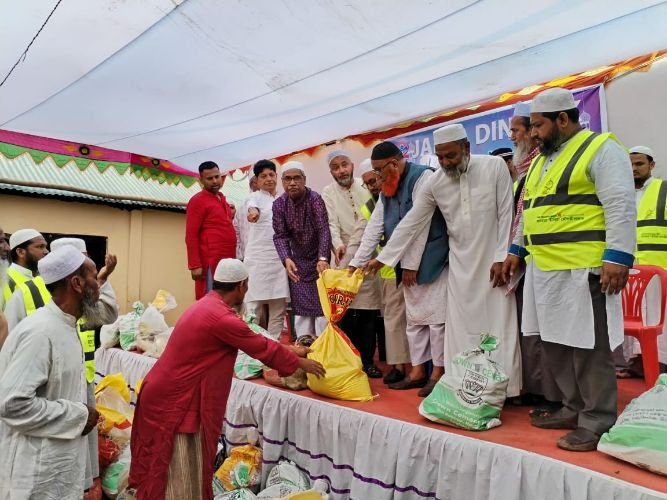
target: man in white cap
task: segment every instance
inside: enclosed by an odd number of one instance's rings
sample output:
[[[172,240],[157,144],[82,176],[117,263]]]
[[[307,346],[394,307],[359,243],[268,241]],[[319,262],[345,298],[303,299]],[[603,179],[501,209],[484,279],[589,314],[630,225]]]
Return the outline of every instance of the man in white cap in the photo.
[[[186,230],[185,239],[188,261],[188,268],[195,283],[195,296],[197,300],[204,296],[212,284],[212,274],[221,258],[232,258],[236,256],[237,239],[233,223],[231,210],[221,190],[227,173],[222,173],[216,163],[212,161],[206,161],[199,165],[200,182],[203,189],[189,200],[186,210]]]
[[[258,190],[250,195],[245,205],[247,207],[245,215],[248,225],[248,244],[245,250],[244,262],[249,272],[249,288],[246,297],[248,312],[256,317],[260,325],[268,331],[275,340],[279,340],[284,325],[286,309],[289,298],[289,288],[287,274],[279,257],[273,242],[274,231],[273,226],[273,204],[277,196],[277,167],[272,161],[264,159],[257,162],[253,168],[254,176],[257,180]]]
[[[244,321],[238,317],[234,308],[242,304],[248,288],[248,272],[243,263],[235,259],[222,259],[216,268],[212,291],[185,311],[177,323],[164,352],[144,380],[138,399],[132,427],[131,445],[132,457],[129,485],[137,489],[137,500],[170,499],[213,499],[212,482],[215,457],[230,389],[238,349],[280,372],[280,376],[288,376],[298,368],[318,376],[326,374],[318,362],[304,358],[309,350],[303,347],[285,346],[252,332]]]
[[[667,269],[667,230],[664,209],[667,197],[667,185],[661,179],[651,176],[655,166],[655,154],[651,148],[644,146],[635,146],[629,150],[635,186],[635,196],[637,211],[637,249],[635,255],[635,264],[654,265]],[[617,363],[617,378],[627,378],[643,376],[641,349],[637,340],[630,336],[624,338],[623,349],[619,349],[614,353]],[[659,287],[649,286],[646,297],[646,324],[657,324],[660,319],[660,296]],[[667,336],[663,334],[658,339],[659,354],[660,362],[667,363]]]
[[[358,225],[363,221],[361,210],[371,198],[369,190],[364,187],[362,179],[354,177],[354,164],[346,151],[338,149],[327,154],[327,164],[334,181],[323,189],[322,195],[327,211],[334,255],[335,266],[344,267],[354,256],[355,247],[351,253],[347,249]],[[378,276],[364,280],[357,295],[339,324],[341,328],[348,336],[360,354],[364,370],[370,378],[381,378],[382,374],[373,361],[376,348],[376,323],[381,306],[380,283]]]
[[[82,339],[90,350],[90,339],[94,345],[94,329],[105,324],[111,324],[116,320],[118,313],[118,307],[115,293],[107,278],[115,269],[118,259],[113,255],[106,255],[105,260],[105,266],[98,272],[98,282],[100,286],[100,300],[94,315],[86,318],[86,322],[80,322],[79,327],[86,326],[82,330]],[[10,332],[14,329],[21,321],[51,300],[51,296],[39,277],[32,280],[28,280],[16,286],[16,290],[6,304],[5,312]],[[87,251],[85,241],[79,238],[62,238],[54,240],[51,244],[52,251],[65,246],[72,246],[82,253],[87,257]],[[94,377],[94,370],[90,365],[88,369],[89,378]],[[88,360],[91,364],[93,360]]]
[[[83,352],[76,328],[76,321],[95,307],[99,292],[94,263],[73,247],[67,245],[43,258],[38,265],[40,274],[53,297],[52,301],[22,322],[11,334],[0,352],[0,450],[0,498],[82,498],[87,452],[86,434],[94,430],[99,416],[93,407],[88,406]]]
[[[316,282],[321,272],[329,267],[331,248],[331,238],[326,207],[320,195],[306,186],[306,177],[304,165],[297,161],[288,161],[282,166],[282,178],[284,193],[275,200],[273,207],[274,244],[280,258],[288,273],[290,291],[291,307],[295,317],[295,333],[298,338],[308,335],[318,336],[326,326],[317,290]]]
[[[563,408],[552,413],[541,413],[533,416],[532,424],[540,428],[573,430],[558,440],[558,447],[572,451],[595,451],[600,436],[615,423],[617,408],[617,387],[612,352],[623,340],[623,323],[620,293],[626,284],[635,249],[636,216],[631,167],[627,153],[612,134],[598,134],[581,128],[579,121],[579,113],[571,91],[553,87],[537,95],[531,105],[531,131],[540,145],[541,154],[532,164],[526,177],[523,211],[520,224],[503,269],[506,279],[516,271],[523,257],[530,253],[525,278],[522,325],[523,335],[540,335],[545,367],[551,372],[562,395]]]
[[[17,285],[33,279],[38,275],[37,262],[48,254],[48,248],[46,240],[39,232],[34,229],[21,229],[16,231],[11,235],[9,243],[10,249],[10,255],[12,263],[7,271],[8,275],[8,279],[3,288],[3,311],[6,306]]]
[[[488,333],[499,339],[499,348],[489,356],[500,365],[509,378],[508,397],[518,396],[521,388],[521,370],[515,300],[513,295],[505,295],[502,266],[507,250],[512,219],[512,182],[506,164],[501,158],[487,155],[471,155],[466,132],[461,124],[451,124],[438,129],[434,133],[435,151],[442,169],[433,174],[416,199],[414,205],[397,227],[379,256],[367,266],[369,270],[378,269],[382,264],[395,265],[414,244],[414,236],[427,226],[434,210],[441,212],[445,220],[449,237],[449,269],[446,302],[445,371],[457,354],[479,347],[482,333]]]
[[[439,211],[432,210],[427,216],[424,226],[411,234],[411,246],[401,258],[389,264],[396,269],[397,283],[402,285],[406,308],[407,326],[406,330],[412,367],[410,373],[406,374],[397,369],[388,375],[388,387],[395,390],[419,389],[418,394],[421,398],[428,396],[444,372],[445,300],[447,283],[446,270],[449,249],[445,222]],[[350,264],[351,269],[365,266],[373,256],[384,234],[388,245],[395,238],[397,226],[412,212],[435,174],[430,167],[415,164],[406,160],[401,151],[394,143],[387,141],[374,146],[371,157],[372,166],[381,183],[382,194],[371,216],[359,249]],[[433,367],[431,374],[427,375],[426,364],[431,360]],[[388,358],[390,351],[390,337],[387,337]],[[381,263],[375,270],[382,268]]]
[[[521,401],[524,404],[537,406],[530,414],[552,411],[560,407],[562,398],[555,382],[549,371],[543,366],[541,340],[539,336],[522,336],[521,329],[524,278],[522,277],[513,288],[516,298],[522,360],[523,390]],[[520,102],[515,105],[513,115],[510,121],[510,137],[514,146],[513,155],[513,166],[516,174],[513,178],[514,182],[514,210],[515,216],[513,221],[510,241],[512,242],[518,230],[523,208],[524,186],[527,171],[531,163],[540,153],[539,146],[535,138],[530,135],[530,102]]]

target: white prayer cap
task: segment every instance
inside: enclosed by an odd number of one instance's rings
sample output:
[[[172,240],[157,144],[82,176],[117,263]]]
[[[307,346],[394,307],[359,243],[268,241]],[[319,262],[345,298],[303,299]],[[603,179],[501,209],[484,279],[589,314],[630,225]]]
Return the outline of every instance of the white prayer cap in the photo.
[[[331,165],[330,164],[333,160],[334,159],[339,156],[348,158],[348,160],[351,160],[349,154],[345,151],[341,149],[337,149],[327,154],[327,165]]]
[[[530,108],[531,106],[529,102],[520,102],[516,104],[514,108],[513,117],[530,117]]]
[[[652,149],[648,147],[639,145],[641,146],[636,146],[631,148],[629,151],[630,154],[636,153],[643,154],[649,156],[654,159],[656,158]]]
[[[65,245],[51,252],[42,259],[38,261],[38,269],[41,276],[46,284],[52,284],[69,276],[79,269],[87,258],[76,248],[69,245]]]
[[[302,162],[291,160],[293,161],[289,161],[282,165],[282,172],[284,172],[290,169],[296,169],[300,170],[303,175],[305,176],[305,170],[304,165]]]
[[[37,230],[29,228],[26,229],[21,229],[14,232],[9,239],[10,249],[14,250],[13,249],[22,244],[37,237],[42,236]]]
[[[468,139],[466,131],[462,124],[455,123],[457,124],[450,124],[440,128],[434,131],[434,145],[458,141],[459,140]]]
[[[576,108],[577,106],[573,95],[571,91],[563,88],[554,87],[544,91],[534,97],[530,110],[531,113],[558,112]]]
[[[367,173],[372,171],[372,167],[371,160],[370,158],[367,158],[360,163],[358,171],[358,175],[361,176]]]
[[[248,272],[246,266],[240,260],[236,259],[227,258],[220,260],[217,266],[213,277],[214,281],[222,283],[235,283],[243,281],[248,278]]]
[[[51,251],[54,251],[64,246],[69,245],[74,247],[78,250],[83,253],[87,253],[86,244],[84,240],[79,238],[60,238],[52,241],[50,245]]]

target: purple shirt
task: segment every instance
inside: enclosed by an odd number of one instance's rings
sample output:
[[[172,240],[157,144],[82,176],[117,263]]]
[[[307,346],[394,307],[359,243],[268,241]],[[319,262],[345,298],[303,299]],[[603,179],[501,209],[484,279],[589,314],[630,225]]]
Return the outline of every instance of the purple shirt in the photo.
[[[316,283],[318,276],[316,267],[319,257],[330,258],[331,239],[326,208],[321,196],[307,187],[306,194],[302,199],[295,202],[285,193],[275,200],[273,204],[273,212],[274,244],[282,263],[289,257],[295,262],[300,279],[299,283],[290,282],[290,287],[292,307],[296,315],[309,316],[322,316],[322,312],[317,292]]]

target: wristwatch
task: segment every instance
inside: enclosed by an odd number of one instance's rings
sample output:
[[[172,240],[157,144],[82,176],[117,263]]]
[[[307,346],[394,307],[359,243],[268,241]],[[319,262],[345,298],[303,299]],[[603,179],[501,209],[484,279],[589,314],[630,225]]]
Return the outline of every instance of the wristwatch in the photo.
[[[325,257],[319,257],[318,260],[319,261],[327,262],[328,264],[329,260],[329,259]]]

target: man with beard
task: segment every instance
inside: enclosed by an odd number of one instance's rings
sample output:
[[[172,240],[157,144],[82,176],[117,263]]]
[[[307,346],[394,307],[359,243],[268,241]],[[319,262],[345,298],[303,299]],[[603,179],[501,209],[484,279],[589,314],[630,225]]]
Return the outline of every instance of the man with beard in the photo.
[[[28,280],[18,285],[6,306],[5,312],[10,332],[25,318],[50,301],[52,297],[40,278],[36,277],[32,280]],[[97,307],[98,311],[90,318],[86,317],[86,323],[80,322],[79,327],[86,326],[81,332],[87,332],[105,324],[111,324],[117,319],[118,309],[115,293],[107,278],[115,269],[118,259],[113,255],[106,255],[105,260],[105,265],[99,272],[97,277],[100,288],[100,301]],[[52,241],[51,246],[52,250],[68,245],[73,246],[87,257],[85,242],[78,238],[62,238]],[[89,366],[88,373],[89,377],[94,377],[94,369]],[[89,339],[89,334],[85,334],[81,339]],[[94,331],[91,344],[94,348]],[[84,345],[89,345],[88,340],[84,340]]]
[[[82,498],[84,477],[86,468],[86,435],[95,429],[98,418],[97,412],[87,404],[84,358],[75,323],[85,314],[91,314],[98,297],[97,273],[93,262],[71,246],[66,246],[44,257],[37,263],[40,274],[53,299],[11,332],[0,354],[0,450],[0,498]]]
[[[553,88],[536,95],[531,106],[531,133],[540,145],[541,155],[532,163],[525,180],[524,208],[518,231],[502,270],[506,278],[513,274],[528,252],[531,257],[526,268],[522,325],[524,335],[540,335],[545,365],[553,376],[562,396],[563,407],[554,413],[533,415],[532,424],[539,428],[572,430],[558,440],[558,447],[572,451],[590,451],[596,449],[600,436],[615,423],[617,408],[617,389],[614,365],[611,353],[624,339],[620,293],[626,284],[634,260],[636,215],[631,166],[627,153],[612,134],[598,134],[581,128],[574,96],[567,89]]]
[[[515,298],[505,294],[502,266],[507,252],[512,216],[512,200],[511,179],[504,161],[497,157],[485,155],[470,155],[470,146],[464,126],[453,123],[434,131],[435,151],[442,169],[433,174],[416,199],[413,207],[398,225],[380,255],[366,267],[371,271],[378,269],[382,264],[395,265],[413,245],[414,237],[427,226],[434,210],[443,214],[449,236],[449,268],[446,301],[445,367],[450,366],[456,354],[479,347],[481,333],[491,334],[499,340],[499,348],[489,356],[500,365],[509,378],[508,397],[518,396],[521,388],[521,373]]]
[[[255,315],[260,325],[268,331],[275,340],[279,340],[285,319],[286,308],[289,297],[289,288],[287,275],[273,243],[273,204],[277,196],[277,176],[275,163],[265,159],[257,162],[253,169],[259,190],[251,194],[246,203],[247,209],[245,215],[248,225],[248,243],[245,253],[245,262],[249,275],[249,285],[246,300],[249,312]]]
[[[212,281],[212,274],[220,259],[236,257],[237,240],[230,209],[225,197],[221,192],[226,173],[222,175],[216,162],[206,161],[199,165],[200,182],[203,189],[189,200],[186,210],[186,229],[185,240],[188,258],[188,267],[195,282],[195,296],[197,300],[204,296],[210,288]]]
[[[396,272],[392,267],[384,266],[379,272],[381,281],[383,324],[377,328],[379,349],[381,354],[385,350],[387,364],[392,368],[382,381],[386,384],[398,383],[405,378],[405,369],[410,362],[409,347],[406,332],[407,326],[405,301],[402,285],[397,285]],[[361,209],[362,218],[357,225],[355,232],[347,246],[347,256],[355,256],[360,246],[367,226],[378,202],[381,191],[381,182],[373,170],[371,160],[366,158],[360,165],[360,175],[363,182],[370,192],[372,196]],[[374,255],[375,249],[366,247],[358,258],[363,261],[368,260]],[[378,248],[384,247],[385,241],[382,233]],[[350,266],[345,257],[341,262],[341,266]],[[364,254],[370,249],[370,255]]]
[[[420,387],[419,396],[427,397],[444,372],[445,300],[447,284],[446,271],[448,252],[447,228],[440,212],[432,210],[424,217],[424,224],[410,234],[410,245],[401,257],[388,264],[395,267],[398,284],[402,283],[406,307],[408,341],[412,366],[412,371],[401,380],[388,385],[390,389],[402,390]],[[365,230],[361,245],[350,265],[351,269],[367,265],[378,271],[382,266],[376,259],[368,262],[384,234],[389,246],[396,237],[400,222],[409,216],[420,201],[434,177],[433,171],[428,167],[411,163],[406,160],[397,146],[389,141],[374,146],[371,157],[372,168],[382,183],[382,193]],[[427,377],[425,363],[430,360],[434,363],[431,377]]]
[[[304,358],[309,350],[303,347],[285,346],[252,332],[244,321],[239,318],[234,308],[242,304],[248,288],[248,272],[243,263],[235,259],[222,259],[215,270],[213,290],[201,300],[189,307],[178,321],[163,354],[147,375],[138,398],[130,443],[132,456],[129,485],[137,489],[137,500],[186,500],[213,500],[212,482],[215,456],[233,376],[233,367],[239,349],[278,371],[283,376],[289,375],[299,368],[318,377],[325,375],[325,370],[318,362]]]
[[[531,411],[531,415],[551,412],[558,409],[561,405],[561,394],[549,371],[543,365],[543,356],[540,337],[536,335],[530,336],[524,336],[521,332],[521,325],[524,281],[523,276],[514,287],[517,306],[522,362],[523,386],[524,393],[520,400],[516,398],[515,402],[537,406]],[[531,163],[540,153],[537,141],[530,134],[530,103],[521,102],[516,104],[510,123],[510,136],[514,146],[513,158],[516,175],[513,175],[514,185],[514,209],[515,217],[512,224],[511,242],[516,235],[523,208],[524,186],[527,171]]]
[[[3,287],[3,295],[4,305],[3,310],[6,310],[7,304],[15,290],[17,285],[34,279],[38,273],[37,262],[46,255],[48,254],[48,248],[46,240],[39,232],[34,229],[21,229],[14,232],[9,239],[10,255],[12,263],[7,270],[7,281]],[[46,292],[45,286],[38,280],[41,286],[40,290]]]
[[[287,272],[289,280],[291,306],[295,316],[295,331],[297,338],[307,335],[319,336],[326,325],[319,299],[316,282],[320,273],[329,267],[331,248],[331,238],[326,207],[320,195],[306,186],[306,177],[303,163],[296,161],[289,161],[283,165],[282,182],[285,193],[276,199],[273,205],[273,240],[277,253]]]
[[[359,222],[363,220],[361,209],[371,197],[369,191],[364,187],[361,179],[354,177],[354,164],[344,150],[335,150],[327,155],[327,162],[334,181],[323,189],[322,196],[327,210],[334,254],[335,265],[343,267],[353,256],[353,252],[348,252],[347,248]],[[373,362],[376,346],[376,322],[381,306],[380,285],[379,278],[373,277],[364,280],[357,295],[339,324],[341,328],[348,336],[359,352],[364,370],[369,378],[382,378],[382,373]]]

